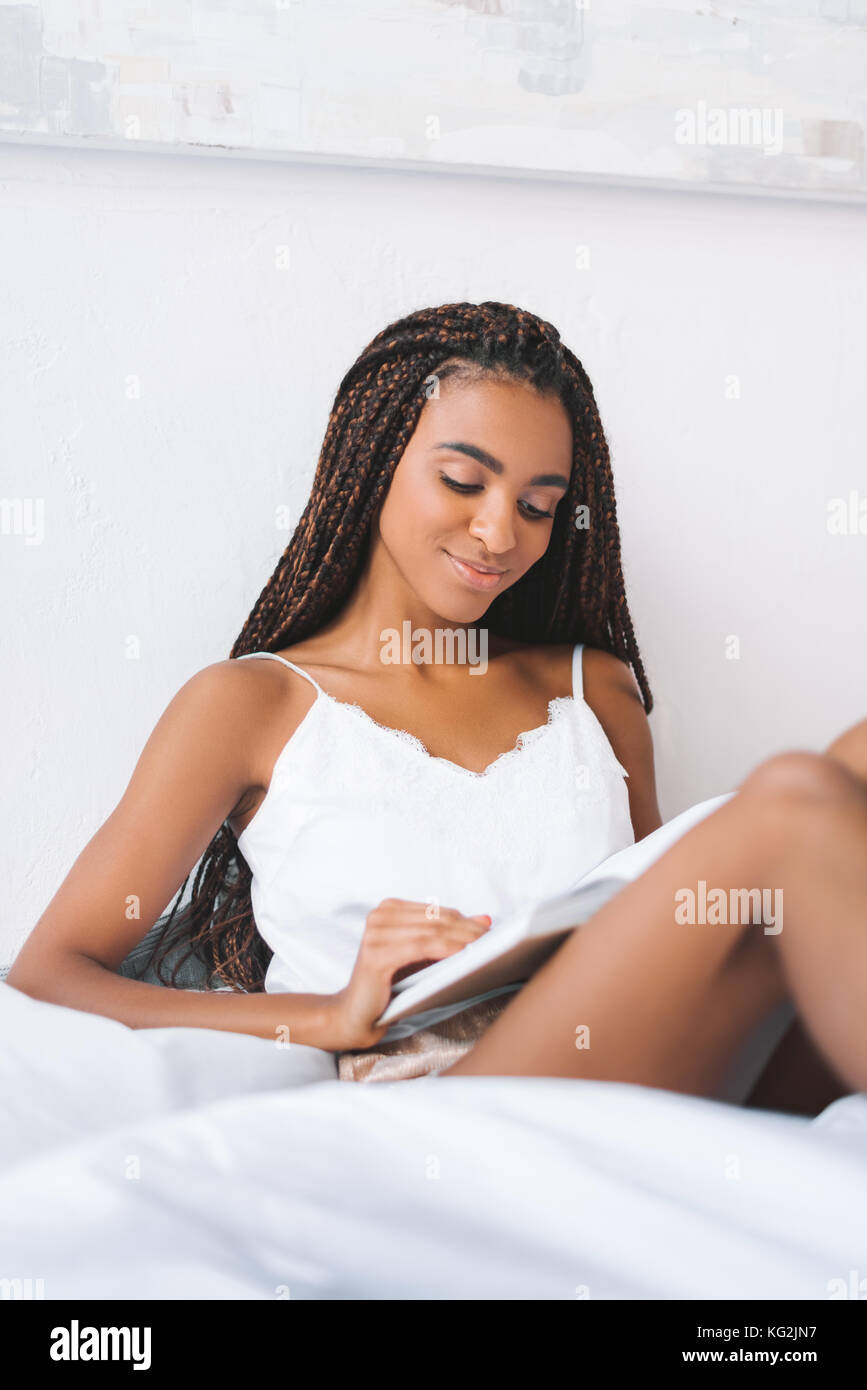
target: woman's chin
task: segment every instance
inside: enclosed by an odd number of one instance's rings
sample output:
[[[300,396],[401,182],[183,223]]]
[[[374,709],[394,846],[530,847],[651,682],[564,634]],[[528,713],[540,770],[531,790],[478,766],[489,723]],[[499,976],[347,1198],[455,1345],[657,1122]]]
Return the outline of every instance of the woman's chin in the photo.
[[[466,626],[480,621],[489,609],[492,599],[487,597],[472,603],[465,603],[455,602],[454,598],[447,599],[443,596],[440,602],[435,605],[431,605],[438,616],[438,625],[443,627],[454,626]]]

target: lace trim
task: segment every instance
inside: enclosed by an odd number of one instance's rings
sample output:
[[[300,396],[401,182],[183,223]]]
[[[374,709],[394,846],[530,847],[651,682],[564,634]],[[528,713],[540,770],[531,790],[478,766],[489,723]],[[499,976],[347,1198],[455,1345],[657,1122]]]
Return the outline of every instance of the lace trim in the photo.
[[[332,704],[348,711],[381,733],[404,744],[433,764],[438,764],[474,780],[484,779],[505,763],[516,758],[526,749],[536,743],[550,730],[560,717],[577,705],[578,701],[574,695],[555,697],[548,703],[548,715],[546,723],[518,734],[514,746],[501,754],[480,772],[469,769],[446,758],[432,754],[418,737],[409,732],[378,723],[361,705],[336,699],[323,690],[321,695]]]

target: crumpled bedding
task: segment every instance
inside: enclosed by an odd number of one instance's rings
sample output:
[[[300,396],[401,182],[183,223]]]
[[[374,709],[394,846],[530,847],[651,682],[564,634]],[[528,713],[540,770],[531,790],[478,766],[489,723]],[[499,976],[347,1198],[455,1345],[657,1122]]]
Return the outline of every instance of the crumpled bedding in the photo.
[[[867,1270],[867,1095],[844,1097],[812,1121],[633,1085],[540,1078],[439,1077],[364,1085],[337,1082],[331,1053],[231,1033],[185,1028],[134,1030],[112,1020],[34,1000],[0,983],[0,1276],[41,1281],[45,1298],[244,1299],[450,1298],[471,1299],[826,1299],[851,1286],[851,1270]]]

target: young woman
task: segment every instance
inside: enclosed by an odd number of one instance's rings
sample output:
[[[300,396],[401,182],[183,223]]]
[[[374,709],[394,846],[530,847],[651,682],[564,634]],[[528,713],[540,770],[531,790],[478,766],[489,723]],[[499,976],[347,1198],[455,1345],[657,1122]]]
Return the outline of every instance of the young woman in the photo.
[[[529,981],[387,1029],[375,1026],[396,976],[459,950],[507,911],[566,889],[584,869],[660,826],[647,715],[653,705],[627,607],[608,449],[588,375],[550,324],[508,304],[451,304],[410,314],[378,334],[342,379],[331,413],[310,498],[293,537],[227,659],[201,670],[176,694],[148,740],[121,802],[82,853],[20,952],[7,982],[39,998],[113,1017],[133,1027],[200,1026],[290,1039],[337,1053],[345,1079],[502,1074],[603,1079],[713,1096],[729,1062],[757,1024],[788,999],[798,1016],[751,1098],[753,1103],[814,1114],[836,1096],[867,1087],[867,719],[822,753],[792,752],[772,758],[560,947]],[[193,866],[200,862],[191,899],[174,926],[210,969],[212,988],[198,993],[121,977],[117,968],[181,885],[156,962],[165,961],[174,915]],[[675,894],[700,880],[729,891],[761,885],[785,895],[785,930],[766,933],[762,923],[684,926],[675,919]],[[386,660],[394,634],[462,634],[477,660]]]

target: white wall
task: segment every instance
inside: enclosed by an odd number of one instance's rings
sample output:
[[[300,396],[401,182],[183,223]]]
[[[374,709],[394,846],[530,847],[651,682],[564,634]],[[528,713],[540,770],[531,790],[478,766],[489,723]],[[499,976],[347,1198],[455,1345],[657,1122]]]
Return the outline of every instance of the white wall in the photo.
[[[654,728],[663,816],[733,786],[755,761],[787,747],[819,748],[867,711],[867,644],[863,641],[867,534],[829,535],[828,499],[866,490],[862,390],[867,352],[865,210],[841,205],[585,187],[542,181],[4,145],[0,147],[0,379],[1,497],[44,499],[44,540],[32,545],[8,523],[0,535],[5,653],[2,707],[4,781],[0,961],[12,957],[83,846],[120,799],[144,741],[174,692],[194,671],[225,656],[289,537],[274,521],[280,506],[301,513],[337,382],[364,344],[391,319],[421,304],[491,298],[521,304],[554,321],[593,379],[612,447],[630,605],[655,698]],[[728,635],[741,638],[740,660],[726,657]],[[577,246],[589,247],[589,268],[576,268]],[[738,377],[740,398],[727,398],[728,377]],[[128,659],[129,639],[141,642],[139,659]]]

